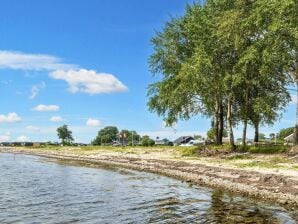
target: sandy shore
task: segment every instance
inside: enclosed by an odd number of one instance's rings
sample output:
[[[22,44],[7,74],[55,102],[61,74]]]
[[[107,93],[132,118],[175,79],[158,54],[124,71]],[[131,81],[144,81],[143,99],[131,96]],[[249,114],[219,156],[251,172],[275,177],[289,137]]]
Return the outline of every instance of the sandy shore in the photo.
[[[166,152],[161,155],[157,156],[153,153],[138,153],[134,154],[117,152],[112,152],[108,150],[100,150],[83,153],[79,153],[73,150],[49,150],[17,148],[0,148],[0,152],[8,152],[34,155],[58,159],[76,161],[80,162],[128,168],[165,175],[171,177],[180,179],[194,184],[207,186],[220,189],[250,197],[256,198],[261,200],[275,202],[284,205],[293,209],[298,209],[298,171],[289,171],[274,169],[244,169],[236,168],[231,165],[220,163],[208,162],[208,159],[198,159],[175,157],[168,155]]]

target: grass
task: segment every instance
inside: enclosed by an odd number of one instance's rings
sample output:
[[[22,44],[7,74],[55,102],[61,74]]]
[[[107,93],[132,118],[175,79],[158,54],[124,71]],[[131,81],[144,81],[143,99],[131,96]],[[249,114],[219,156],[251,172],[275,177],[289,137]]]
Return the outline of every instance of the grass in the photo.
[[[267,145],[269,146],[249,146],[249,148],[247,150],[248,152],[253,153],[272,154],[279,153],[281,153],[286,151],[290,148],[287,146],[280,145],[276,146],[272,145],[273,146]]]
[[[275,156],[267,160],[265,160],[259,161],[261,160],[256,160],[246,163],[242,163],[234,164],[238,167],[242,168],[253,167],[270,168],[283,168],[285,164],[289,163],[288,159],[285,158],[281,156]]]
[[[248,154],[237,154],[232,156],[226,157],[225,156],[225,160],[236,160],[251,159],[252,157],[252,156]]]
[[[190,156],[197,156],[199,151],[203,148],[199,146],[184,147],[178,146],[180,147],[175,147],[179,150],[178,151],[181,155],[181,156],[185,157]]]
[[[61,146],[49,146],[27,147],[30,149],[42,150],[57,151],[70,151],[76,153],[80,153],[96,151],[105,151],[129,153],[139,153],[162,152],[168,151],[175,152],[179,154],[184,157],[191,156],[189,157],[199,156],[199,151],[203,149],[207,149],[211,152],[213,151],[215,155],[222,152],[226,153],[231,152],[230,145],[225,144],[220,146],[213,145],[203,146],[184,147],[178,146],[180,147],[166,146],[154,146],[150,147],[140,146],[128,146],[124,147],[118,146],[80,146],[82,147],[68,146],[63,147]],[[271,145],[261,145],[257,146],[237,146],[237,152],[247,152],[251,154],[275,154],[285,152],[290,148],[288,146],[278,145],[279,146]],[[229,160],[248,159],[248,155],[243,155],[240,154],[226,158]]]

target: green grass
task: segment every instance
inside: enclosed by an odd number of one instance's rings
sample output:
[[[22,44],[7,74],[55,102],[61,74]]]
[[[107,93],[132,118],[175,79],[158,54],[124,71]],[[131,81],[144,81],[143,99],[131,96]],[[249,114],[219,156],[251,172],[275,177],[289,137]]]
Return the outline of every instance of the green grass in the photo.
[[[178,149],[178,150],[182,157],[183,156],[196,156],[201,149],[202,148],[197,146],[187,147],[182,147],[180,146],[176,148]]]
[[[287,146],[277,146],[271,145],[273,146],[267,145],[269,146],[250,146],[247,150],[248,152],[253,153],[271,154],[280,153],[287,151],[290,148]]]
[[[237,166],[241,168],[254,167],[271,168],[281,168],[285,167],[283,165],[284,163],[288,163],[288,159],[285,158],[280,156],[276,156],[271,158],[267,161],[253,161],[246,163],[234,164]]]

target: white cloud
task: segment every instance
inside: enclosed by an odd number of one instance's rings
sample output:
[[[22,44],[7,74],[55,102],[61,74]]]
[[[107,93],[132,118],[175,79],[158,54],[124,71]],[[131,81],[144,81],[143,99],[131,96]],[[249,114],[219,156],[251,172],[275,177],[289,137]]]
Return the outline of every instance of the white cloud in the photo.
[[[2,135],[0,135],[0,142],[5,142],[9,141],[11,137],[11,133],[9,132],[7,132]]]
[[[60,107],[56,105],[45,105],[41,104],[33,108],[34,111],[42,111],[40,112],[49,111],[59,111],[60,109]]]
[[[29,125],[30,126],[26,126],[26,129],[30,131],[37,132],[41,131],[40,130],[40,128],[35,126]]]
[[[20,136],[15,140],[18,142],[24,142],[29,141],[29,138],[27,136],[23,135],[21,136]]]
[[[86,125],[90,127],[98,127],[102,124],[101,123],[100,121],[95,119],[90,118],[86,121]]]
[[[67,70],[77,68],[77,66],[75,65],[63,63],[61,59],[57,57],[49,55],[41,54],[29,54],[21,52],[13,51],[0,51],[0,68],[4,69],[27,70]]]
[[[29,97],[29,99],[34,99],[36,97],[40,90],[46,87],[46,84],[43,82],[41,82],[41,83],[37,85],[33,85],[31,89],[31,93]]]
[[[127,87],[112,74],[100,73],[95,72],[97,71],[91,70],[82,69],[77,65],[64,63],[60,58],[54,56],[43,54],[30,54],[21,52],[13,51],[6,51],[0,50],[0,69],[10,69],[30,71],[38,71],[43,70],[50,71],[49,76],[54,79],[59,80],[63,80],[67,82],[69,86],[68,90],[73,93],[80,92],[91,94],[111,93],[118,92],[123,92],[127,91]],[[33,99],[38,93],[41,88],[37,86],[33,86],[31,90],[31,94],[30,99]]]
[[[68,90],[73,93],[82,92],[92,94],[110,93],[119,92],[123,92],[127,91],[127,87],[119,81],[116,77],[111,74],[102,73],[98,73],[92,70],[81,69],[79,70],[70,70],[68,71],[58,70],[50,73],[50,77],[59,80],[63,80],[67,82],[69,86]]]
[[[1,114],[0,115],[0,123],[13,123],[21,121],[21,117],[20,117],[14,112],[12,113],[8,113],[7,115]]]
[[[62,122],[63,121],[62,117],[58,116],[54,116],[50,118],[50,121],[55,122]]]

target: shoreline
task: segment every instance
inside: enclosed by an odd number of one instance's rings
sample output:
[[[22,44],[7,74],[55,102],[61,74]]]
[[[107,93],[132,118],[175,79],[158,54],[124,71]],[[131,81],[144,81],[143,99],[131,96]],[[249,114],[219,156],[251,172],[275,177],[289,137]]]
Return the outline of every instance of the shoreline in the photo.
[[[107,155],[103,153],[89,155],[87,154],[75,154],[68,152],[64,152],[46,151],[33,149],[15,148],[0,148],[0,152],[32,155],[55,159],[82,162],[91,164],[125,168],[153,173],[170,177],[191,183],[195,185],[205,186],[221,190],[264,201],[276,203],[287,207],[291,209],[298,209],[298,177],[295,179],[279,174],[266,174],[261,172],[219,167],[208,164],[192,163],[187,160],[149,159],[141,156],[137,157],[126,155]]]

